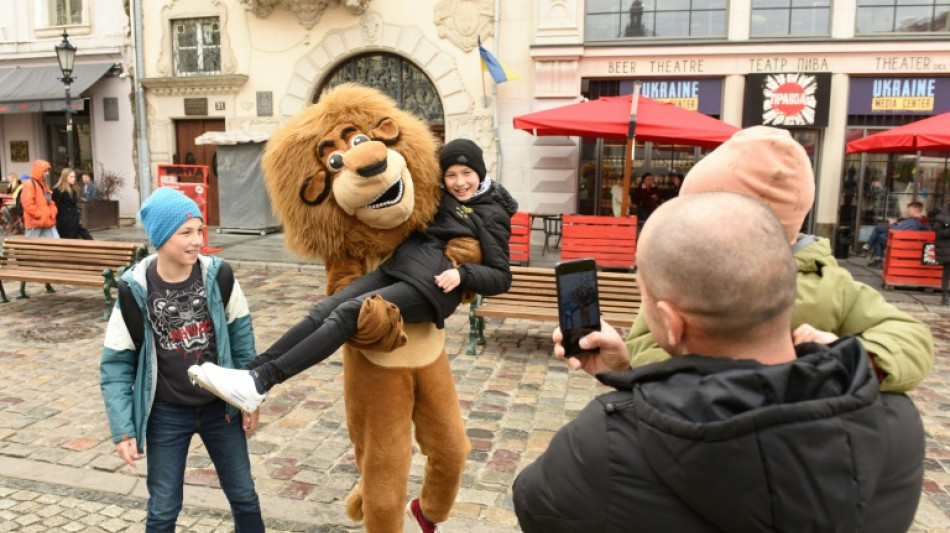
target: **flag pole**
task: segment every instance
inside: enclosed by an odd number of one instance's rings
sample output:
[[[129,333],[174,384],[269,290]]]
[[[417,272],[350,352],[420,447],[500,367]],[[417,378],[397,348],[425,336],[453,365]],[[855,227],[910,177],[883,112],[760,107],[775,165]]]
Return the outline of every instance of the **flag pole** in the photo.
[[[634,83],[634,91],[631,100],[631,108],[629,118],[623,177],[621,214],[622,218],[628,216],[628,212],[630,196],[629,191],[631,181],[632,167],[632,161],[635,155],[635,137],[638,103],[641,87],[640,81]]]
[[[483,97],[482,100],[484,109],[488,107],[488,100],[485,82],[484,73],[485,75],[484,61],[481,55],[481,50],[482,46],[480,36],[481,35],[477,36],[477,41],[479,52],[479,70],[481,73],[481,81],[482,93]]]

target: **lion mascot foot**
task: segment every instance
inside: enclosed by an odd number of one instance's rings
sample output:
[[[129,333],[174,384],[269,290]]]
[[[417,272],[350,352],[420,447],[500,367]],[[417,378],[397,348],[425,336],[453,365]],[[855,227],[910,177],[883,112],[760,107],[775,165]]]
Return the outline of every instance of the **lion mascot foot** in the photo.
[[[346,513],[353,521],[358,522],[362,521],[364,517],[363,506],[363,499],[361,489],[361,485],[357,484],[345,500]]]
[[[403,328],[403,319],[397,306],[387,301],[377,294],[363,300],[357,323],[357,332],[348,340],[349,344],[359,349],[365,349],[375,351],[388,352],[405,345],[409,339]]]

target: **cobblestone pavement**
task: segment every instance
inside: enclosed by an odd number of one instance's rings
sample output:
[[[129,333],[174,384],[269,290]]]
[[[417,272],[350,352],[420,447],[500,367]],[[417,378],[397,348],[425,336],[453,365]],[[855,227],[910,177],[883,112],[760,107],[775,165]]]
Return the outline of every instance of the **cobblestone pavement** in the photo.
[[[118,459],[110,439],[98,384],[98,362],[105,326],[99,319],[103,303],[100,289],[59,287],[56,294],[45,294],[41,285],[30,284],[28,300],[14,300],[0,308],[4,326],[0,332],[0,531],[141,531],[144,517],[144,461],[133,469]],[[465,355],[468,339],[467,310],[460,309],[446,323],[447,343],[472,449],[453,517],[446,523],[446,531],[518,532],[509,490],[516,474],[543,451],[554,432],[573,417],[596,395],[607,390],[585,374],[568,372],[562,362],[551,358],[550,330],[555,324],[521,320],[489,320],[486,325],[487,345],[475,356]],[[253,471],[270,531],[360,532],[361,528],[345,517],[342,500],[358,480],[346,428],[342,397],[341,359],[335,356],[274,389],[262,408],[261,427],[249,440]],[[924,418],[928,438],[924,494],[912,532],[950,533],[950,312],[909,297],[896,305],[930,324],[937,342],[937,365],[928,380],[912,394]],[[326,277],[320,267],[268,268],[261,263],[236,262],[236,275],[249,298],[259,350],[267,346],[307,311],[314,296],[322,293]],[[231,525],[212,465],[202,445],[196,440],[188,457],[186,504],[179,531],[231,531]],[[415,450],[409,494],[418,494],[425,459]]]

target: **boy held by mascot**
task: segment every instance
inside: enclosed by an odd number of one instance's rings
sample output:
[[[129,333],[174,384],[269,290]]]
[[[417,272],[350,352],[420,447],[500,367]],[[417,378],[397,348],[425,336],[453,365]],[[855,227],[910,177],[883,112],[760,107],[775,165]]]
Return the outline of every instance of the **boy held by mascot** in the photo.
[[[371,298],[381,298],[398,308],[402,320],[409,323],[432,322],[441,328],[465,297],[463,290],[489,296],[506,292],[512,281],[508,243],[511,233],[510,218],[517,210],[517,203],[506,189],[487,175],[481,149],[469,139],[456,139],[446,144],[440,152],[444,192],[436,219],[425,230],[414,234],[397,248],[393,256],[376,270],[360,277],[335,294],[324,298],[313,307],[309,314],[243,369],[229,369],[210,362],[190,367],[189,372],[195,383],[235,406],[248,412],[256,411],[270,389],[329,357],[357,332],[357,323],[364,300]],[[477,239],[481,251],[477,257],[471,257],[448,244],[454,238]],[[400,328],[393,329],[392,343],[404,344],[406,339]]]

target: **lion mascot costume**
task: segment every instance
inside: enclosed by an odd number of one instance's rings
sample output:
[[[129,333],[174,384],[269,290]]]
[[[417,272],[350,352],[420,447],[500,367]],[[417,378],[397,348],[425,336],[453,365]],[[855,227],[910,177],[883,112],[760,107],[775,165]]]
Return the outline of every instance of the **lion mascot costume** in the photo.
[[[288,247],[302,256],[322,259],[327,270],[327,294],[333,294],[354,279],[378,267],[410,234],[424,229],[437,210],[441,195],[441,174],[436,155],[438,145],[426,125],[416,117],[397,108],[395,102],[376,90],[347,83],[329,91],[320,100],[291,119],[268,143],[263,159],[264,178],[275,212],[283,224]],[[444,344],[444,331],[431,324],[403,324],[396,307],[376,296],[365,301],[360,311],[357,332],[343,348],[344,399],[348,429],[361,479],[346,500],[347,514],[356,521],[363,520],[369,533],[402,532],[412,448],[412,424],[419,447],[427,459],[420,497],[422,512],[435,523],[447,520],[456,498],[470,446],[463,424],[458,398]]]

